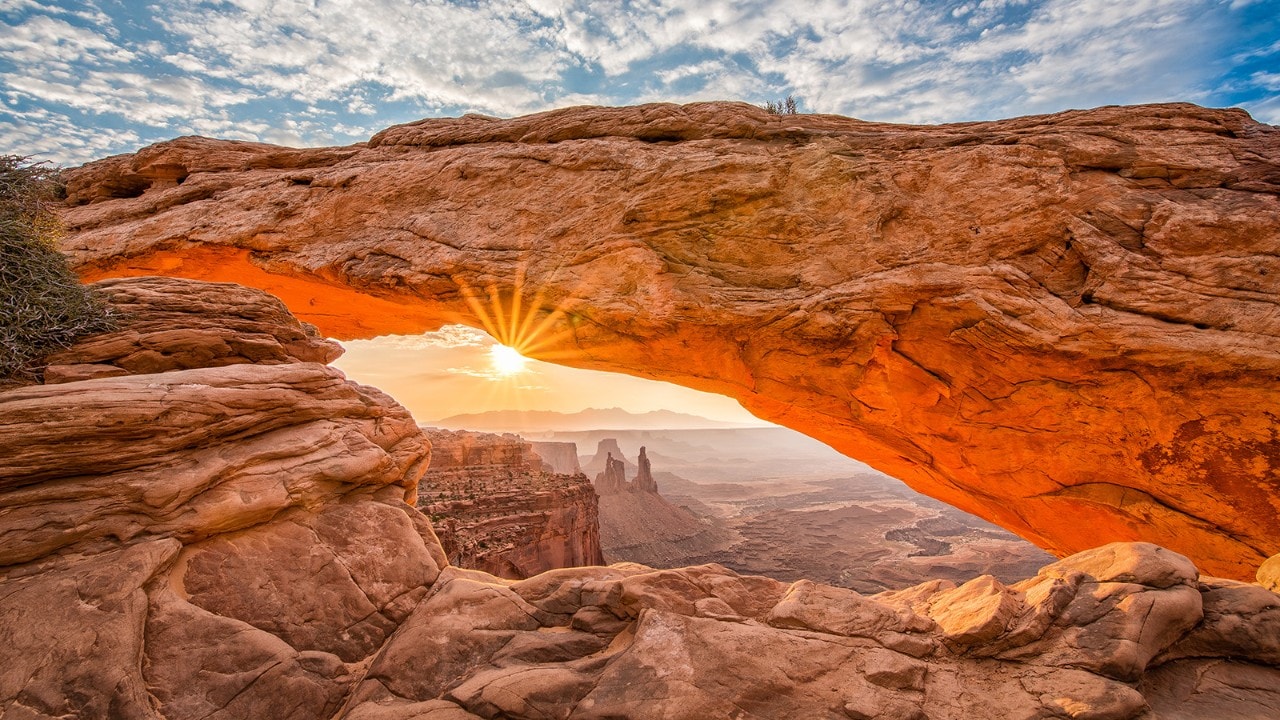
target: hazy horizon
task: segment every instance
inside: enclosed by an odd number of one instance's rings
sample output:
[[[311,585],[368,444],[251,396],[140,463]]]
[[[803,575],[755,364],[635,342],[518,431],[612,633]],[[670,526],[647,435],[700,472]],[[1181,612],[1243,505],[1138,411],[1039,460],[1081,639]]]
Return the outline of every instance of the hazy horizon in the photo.
[[[749,422],[734,422],[710,419],[700,415],[664,409],[635,413],[619,407],[606,408],[588,408],[572,413],[543,410],[492,410],[476,413],[462,413],[432,420],[419,420],[419,425],[454,430],[464,429],[497,432],[535,432],[628,431],[727,430],[775,428],[780,426],[753,417]]]
[[[664,382],[616,373],[578,369],[525,358],[517,370],[509,357],[495,357],[493,348],[499,343],[482,331],[459,325],[448,325],[437,331],[415,336],[384,336],[370,340],[342,341],[346,353],[332,364],[353,380],[379,388],[408,408],[420,425],[458,415],[500,411],[511,412],[549,411],[570,414],[592,409],[618,408],[634,414],[666,410],[724,423],[765,427],[773,425],[750,414],[733,399]]]

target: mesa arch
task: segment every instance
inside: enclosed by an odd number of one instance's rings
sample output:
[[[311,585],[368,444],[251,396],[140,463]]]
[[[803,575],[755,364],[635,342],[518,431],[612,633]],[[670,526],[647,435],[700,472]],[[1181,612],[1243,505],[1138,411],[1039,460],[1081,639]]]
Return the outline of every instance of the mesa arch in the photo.
[[[299,316],[339,339],[422,332],[450,322],[544,329],[532,356],[576,366],[658,378],[734,397],[760,417],[803,431],[928,493],[1063,554],[1115,540],[1147,539],[1191,556],[1206,573],[1245,579],[1280,546],[1280,133],[1237,110],[1211,110],[1184,104],[1107,108],[993,122],[923,127],[869,123],[831,115],[774,116],[740,103],[567,109],[505,121],[481,116],[427,120],[387,129],[367,142],[344,148],[299,149],[185,137],[68,171],[65,248],[85,278],[161,273],[254,285],[279,295]]]

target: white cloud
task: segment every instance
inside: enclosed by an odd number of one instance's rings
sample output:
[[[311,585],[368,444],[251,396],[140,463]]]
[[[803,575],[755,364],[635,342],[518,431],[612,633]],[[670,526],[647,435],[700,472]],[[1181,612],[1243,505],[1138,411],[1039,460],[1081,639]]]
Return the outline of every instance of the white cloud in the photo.
[[[1210,101],[1216,94],[1280,92],[1270,69],[1223,79],[1232,64],[1263,66],[1280,42],[1266,48],[1233,45],[1228,0],[980,0],[946,3],[887,0],[814,0],[803,5],[776,0],[447,0],[423,3],[409,0],[171,0],[149,6],[153,17],[113,20],[93,2],[0,0],[0,96],[12,109],[46,108],[66,122],[134,129],[102,133],[116,143],[193,132],[298,145],[351,142],[390,124],[429,115],[472,111],[508,116],[574,104],[741,99],[759,102],[794,93],[805,111],[832,112],[878,120],[925,122],[977,119],[1108,103],[1184,99]],[[100,151],[104,143],[78,131],[38,143],[64,159]],[[29,117],[0,109],[12,139]],[[1264,97],[1249,107],[1266,114],[1274,103]]]
[[[0,148],[4,148],[3,152],[33,156],[61,165],[74,165],[115,153],[122,147],[136,147],[144,141],[135,131],[106,128],[89,128],[75,122],[65,115],[40,108],[29,112],[10,112],[11,119],[0,119]]]
[[[430,348],[480,347],[494,344],[493,340],[484,332],[462,325],[444,325],[440,330],[416,335],[393,335],[381,336],[372,340],[344,341],[343,345],[354,348],[373,347],[385,349],[408,350],[420,350]]]
[[[508,383],[517,380],[523,380],[528,375],[538,375],[537,371],[527,367],[516,373],[504,372],[492,367],[478,368],[467,366],[461,367],[450,367],[446,369],[448,373],[481,379],[491,382],[501,382]],[[523,390],[534,390],[547,389],[531,384],[525,384],[517,387]]]
[[[185,0],[165,4],[161,23],[184,43],[189,54],[205,66],[229,68],[245,85],[310,103],[355,97],[356,112],[370,102],[360,94],[364,85],[373,81],[389,88],[388,100],[418,100],[430,107],[459,106],[506,114],[539,110],[546,101],[539,89],[543,84],[557,85],[570,56],[550,42],[545,30],[536,25],[537,16],[523,2],[484,2],[473,4],[416,4],[395,0],[317,3],[235,1],[215,5]]]

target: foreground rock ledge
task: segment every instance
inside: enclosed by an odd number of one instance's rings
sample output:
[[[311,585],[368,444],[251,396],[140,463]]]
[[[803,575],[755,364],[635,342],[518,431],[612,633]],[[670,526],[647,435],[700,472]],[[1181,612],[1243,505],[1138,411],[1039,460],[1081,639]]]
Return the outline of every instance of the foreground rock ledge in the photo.
[[[760,417],[795,428],[955,506],[987,518],[1063,556],[1107,540],[1150,540],[1187,554],[1208,572],[1244,580],[1280,547],[1280,199],[1280,131],[1236,110],[1210,110],[1184,104],[1107,108],[1001,121],[927,127],[878,124],[831,116],[773,116],[739,103],[568,109],[506,121],[474,116],[397,126],[353,147],[301,150],[198,138],[181,138],[69,171],[66,248],[86,277],[158,273],[241,282],[274,291],[301,317],[338,338],[421,332],[451,321],[484,328],[536,358],[657,378],[734,397]]]
[[[1201,576],[1186,557],[1146,543],[1108,545],[1051,564],[1029,579],[1006,587],[987,575],[961,585],[939,581],[873,597],[814,583],[739,576],[717,565],[660,571],[634,564],[557,570],[518,582],[449,566],[426,518],[407,504],[430,453],[424,438],[402,407],[375,390],[350,383],[324,364],[337,350],[260,292],[224,285],[151,277],[101,283],[114,307],[128,309],[120,328],[56,355],[41,384],[0,393],[0,717],[24,720],[58,718],[348,720],[578,719],[847,718],[1265,718],[1280,704],[1280,597],[1258,586]]]

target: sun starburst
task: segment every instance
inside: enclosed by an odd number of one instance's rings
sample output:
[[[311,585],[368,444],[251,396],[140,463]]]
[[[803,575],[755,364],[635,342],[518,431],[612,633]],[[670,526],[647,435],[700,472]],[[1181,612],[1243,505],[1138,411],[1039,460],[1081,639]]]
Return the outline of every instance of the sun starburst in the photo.
[[[461,293],[479,326],[499,343],[490,349],[490,361],[495,372],[505,378],[526,370],[527,359],[534,358],[544,360],[571,357],[574,353],[571,341],[573,333],[566,325],[568,314],[561,303],[548,304],[541,288],[530,298],[525,298],[525,268],[519,265],[515,271],[511,288],[503,290],[496,285],[489,285],[481,292],[464,282],[459,283]]]
[[[508,377],[525,372],[527,359],[515,348],[501,344],[495,344],[489,349],[490,362],[494,371],[500,376]]]

